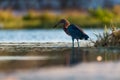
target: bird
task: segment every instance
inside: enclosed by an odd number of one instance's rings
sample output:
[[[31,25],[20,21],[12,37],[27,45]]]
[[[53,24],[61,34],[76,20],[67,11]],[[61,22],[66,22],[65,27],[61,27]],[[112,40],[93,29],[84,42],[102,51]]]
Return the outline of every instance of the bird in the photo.
[[[72,46],[74,49],[74,41],[76,38],[77,42],[79,48],[79,39],[82,40],[83,39],[88,40],[89,36],[78,26],[74,24],[72,24],[66,19],[59,19],[61,20],[57,22],[57,25],[56,23],[54,27],[56,27],[61,24],[63,25],[60,25],[64,28],[63,29],[67,35],[71,36],[72,38]]]

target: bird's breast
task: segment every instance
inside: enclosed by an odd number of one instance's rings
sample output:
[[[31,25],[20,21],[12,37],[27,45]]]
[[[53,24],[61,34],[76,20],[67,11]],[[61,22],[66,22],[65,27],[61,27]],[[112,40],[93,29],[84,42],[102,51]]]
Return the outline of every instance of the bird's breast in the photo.
[[[70,35],[68,31],[67,32],[67,28],[64,27],[63,29],[67,35]]]

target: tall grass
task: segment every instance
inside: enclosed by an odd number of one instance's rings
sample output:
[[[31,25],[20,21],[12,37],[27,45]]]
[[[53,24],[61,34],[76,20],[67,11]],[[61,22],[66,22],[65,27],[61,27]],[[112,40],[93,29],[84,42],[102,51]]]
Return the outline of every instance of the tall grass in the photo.
[[[120,45],[120,30],[119,29],[117,30],[115,26],[111,26],[111,30],[110,28],[111,32],[112,33],[108,32],[108,29],[105,25],[104,33],[102,34],[97,34],[99,35],[95,34],[97,38],[97,41],[93,42],[95,41],[92,42],[95,43],[95,47],[108,47],[115,46],[119,47]]]

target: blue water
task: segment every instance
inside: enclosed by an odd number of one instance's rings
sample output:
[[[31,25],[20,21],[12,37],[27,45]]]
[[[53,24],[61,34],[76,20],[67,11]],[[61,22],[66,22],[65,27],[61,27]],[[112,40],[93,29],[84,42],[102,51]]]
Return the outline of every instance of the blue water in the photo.
[[[67,35],[66,34],[62,29],[51,29],[53,30],[40,29],[36,30],[38,29],[34,30],[0,30],[0,42],[71,42],[71,37]],[[95,37],[94,33],[101,33],[104,31],[101,29],[83,29],[85,32],[86,33],[89,35],[91,39],[96,40],[96,35]]]

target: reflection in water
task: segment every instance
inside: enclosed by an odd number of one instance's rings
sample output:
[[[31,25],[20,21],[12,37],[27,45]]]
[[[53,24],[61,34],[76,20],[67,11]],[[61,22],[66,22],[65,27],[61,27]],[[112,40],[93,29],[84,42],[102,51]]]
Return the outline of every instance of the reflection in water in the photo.
[[[79,63],[82,62],[83,58],[82,60],[83,56],[83,55],[80,51],[79,53],[79,48],[78,46],[77,51],[73,48],[72,47],[72,51],[69,55],[70,59],[69,57],[69,65],[74,65]]]
[[[69,58],[67,57],[65,57],[69,60],[65,60],[68,62],[66,64],[71,66],[72,65],[79,64],[77,63],[90,62],[103,62],[114,61],[112,62],[116,61],[119,61],[120,59],[120,49],[119,48],[117,49],[111,50],[107,49],[109,51],[106,51],[106,49],[95,49],[96,50],[92,49],[90,50],[89,48],[88,50],[83,48],[81,49],[80,47],[79,49],[77,48],[76,47],[73,53],[73,49],[72,52],[69,54],[65,56],[69,56]]]
[[[10,52],[9,52],[5,54],[14,55],[12,58],[9,56],[4,56],[4,58],[1,58],[0,65],[0,80],[120,80],[120,75],[119,77],[120,70],[119,65],[120,67],[120,49],[118,48],[113,49],[105,48],[100,49],[98,48],[79,48],[79,52],[77,47],[76,49],[75,47],[74,53],[71,53],[72,50],[71,49],[67,49],[58,51],[52,51],[40,53],[39,51],[34,52],[34,54],[30,52],[27,53],[26,57],[22,55],[23,52],[17,55],[20,55],[18,59],[16,59],[16,53],[14,54]],[[52,57],[56,57],[53,59],[49,59],[44,56]],[[10,59],[8,60],[4,60],[6,57]],[[35,56],[36,59],[35,59],[31,56]],[[39,59],[42,57],[44,57],[44,59]],[[1,55],[3,54],[1,53],[0,53]],[[112,75],[111,73],[112,71]],[[77,64],[79,65],[76,65]],[[11,72],[8,72],[9,71]]]
[[[75,65],[79,63],[87,61],[86,58],[86,57],[88,54],[89,53],[85,51],[85,52],[81,50],[80,51],[80,47],[76,48],[72,48],[75,50],[71,50],[73,51],[68,55],[70,57],[68,61],[70,62],[68,64],[71,66]]]
[[[110,49],[110,50],[106,48],[101,49],[97,48],[84,48],[80,47],[82,48],[77,49],[79,48],[73,48],[75,49],[74,52],[70,52],[72,51],[71,48],[67,49],[60,49],[57,51],[56,49],[55,51],[41,52],[43,53],[39,52],[35,47],[34,49],[36,50],[28,51],[29,52],[25,51],[19,52],[20,51],[14,52],[4,52],[6,51],[0,53],[3,56],[0,56],[0,71],[5,71],[10,70],[12,71],[18,69],[26,69],[41,68],[62,66],[73,66],[80,63],[97,62],[106,62],[113,61],[111,62],[118,61],[120,60],[120,49],[118,48],[116,48],[113,50]],[[7,56],[5,55],[6,53],[7,55]]]

